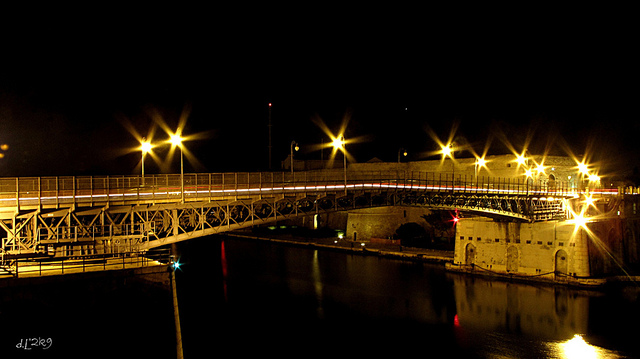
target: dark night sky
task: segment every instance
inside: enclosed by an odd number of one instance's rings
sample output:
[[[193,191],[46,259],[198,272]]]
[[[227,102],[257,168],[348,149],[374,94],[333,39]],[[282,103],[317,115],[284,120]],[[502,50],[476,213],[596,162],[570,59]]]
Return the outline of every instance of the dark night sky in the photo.
[[[121,22],[88,20],[13,37],[6,43],[0,71],[0,142],[10,145],[0,162],[0,176],[138,174],[139,153],[124,155],[121,150],[138,144],[121,123],[126,118],[144,135],[153,123],[150,113],[159,112],[170,126],[176,127],[181,111],[188,105],[191,109],[184,134],[207,132],[207,139],[185,143],[202,164],[198,168],[186,162],[185,171],[207,172],[267,169],[267,103],[272,102],[274,169],[288,154],[290,141],[295,140],[303,146],[299,158],[321,158],[311,145],[329,140],[311,119],[320,118],[336,133],[346,113],[350,114],[346,138],[365,137],[366,141],[349,145],[348,149],[359,162],[375,157],[394,162],[399,147],[407,148],[411,160],[423,159],[436,145],[425,128],[431,127],[443,141],[454,123],[458,123],[457,141],[469,141],[479,153],[491,138],[490,154],[508,153],[499,138],[503,136],[520,149],[528,133],[532,134],[530,153],[565,154],[561,143],[567,143],[575,154],[589,153],[596,160],[613,164],[610,171],[638,166],[638,56],[635,50],[637,28],[616,15],[601,14],[599,9],[558,14],[513,12],[509,21],[501,16],[479,17],[474,14],[432,13],[404,18],[413,9],[379,10],[365,17],[358,9],[342,14],[298,11],[296,16],[256,16],[249,18],[221,13],[184,18],[198,9],[181,11],[182,22],[174,23],[142,13],[131,14]],[[147,159],[147,173],[159,173],[160,169]],[[177,157],[172,170],[179,171]]]

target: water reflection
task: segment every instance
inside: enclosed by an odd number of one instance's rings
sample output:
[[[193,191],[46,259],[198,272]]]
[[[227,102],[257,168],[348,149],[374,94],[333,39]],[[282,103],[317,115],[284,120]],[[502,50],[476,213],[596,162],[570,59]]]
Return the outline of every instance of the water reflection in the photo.
[[[317,315],[320,319],[324,318],[324,311],[322,303],[323,303],[323,284],[322,279],[320,273],[320,268],[318,258],[318,250],[314,250],[313,255],[312,268],[311,272],[317,303]]]
[[[633,334],[623,328],[640,317],[637,297],[630,299],[554,286],[540,286],[494,281],[446,272],[441,266],[306,248],[251,241],[225,240],[222,244],[213,241],[221,263],[212,263],[206,251],[192,244],[191,259],[177,287],[182,291],[180,306],[186,335],[185,350],[192,353],[208,349],[213,342],[225,353],[236,355],[239,347],[249,355],[263,355],[276,350],[273,343],[287,343],[277,348],[279,357],[299,356],[301,352],[311,347],[323,354],[333,355],[337,352],[354,355],[379,354],[381,350],[393,354],[413,353],[417,350],[448,353],[448,357],[523,357],[571,358],[577,353],[599,357],[618,357],[623,353],[635,352]],[[207,288],[221,288],[219,296],[203,296]],[[230,339],[253,345],[229,346]],[[363,343],[345,348],[344,341]],[[208,328],[203,322],[216,323]],[[218,328],[225,328],[224,334],[219,334]]]
[[[606,351],[602,349],[589,344],[585,341],[581,335],[575,334],[573,338],[565,342],[556,344],[558,356],[569,359],[593,359],[606,357],[607,355]]]
[[[487,331],[495,331],[515,333],[549,339],[570,338],[576,333],[583,333],[587,331],[588,324],[589,302],[589,296],[562,287],[544,286],[535,286],[497,281],[491,281],[464,276],[453,276],[457,312],[460,325],[467,328],[471,327]]]
[[[454,322],[458,344],[464,347],[474,347],[481,356],[492,357],[522,357],[577,358],[617,358],[622,357],[619,352],[599,347],[588,343],[582,333],[589,333],[589,324],[590,304],[592,299],[603,297],[604,294],[591,291],[583,291],[557,286],[539,286],[488,280],[459,275],[450,275],[453,281],[457,312]]]

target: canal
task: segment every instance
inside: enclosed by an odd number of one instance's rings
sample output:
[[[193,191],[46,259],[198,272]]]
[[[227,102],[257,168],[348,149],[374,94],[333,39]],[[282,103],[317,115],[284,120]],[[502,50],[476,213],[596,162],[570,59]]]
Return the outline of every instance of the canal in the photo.
[[[177,275],[179,300],[185,357],[201,357],[206,353],[242,357],[274,354],[280,357],[351,355],[406,355],[432,357],[537,358],[638,357],[640,350],[636,344],[636,326],[640,317],[637,288],[603,292],[588,291],[548,285],[535,285],[494,281],[446,272],[441,265],[412,262],[228,237],[213,237],[182,243],[180,247],[182,265]]]
[[[195,239],[178,244],[181,265],[176,274],[180,317],[185,358],[249,358],[275,355],[279,358],[312,357],[395,356],[465,358],[595,358],[640,357],[636,326],[640,319],[640,310],[637,287],[604,292],[587,291],[548,285],[535,285],[494,281],[446,272],[442,265],[406,261],[262,241],[216,236]],[[123,277],[108,273],[102,276],[63,277],[33,285],[0,288],[0,357],[131,358],[176,358],[176,348],[171,290],[140,277]]]

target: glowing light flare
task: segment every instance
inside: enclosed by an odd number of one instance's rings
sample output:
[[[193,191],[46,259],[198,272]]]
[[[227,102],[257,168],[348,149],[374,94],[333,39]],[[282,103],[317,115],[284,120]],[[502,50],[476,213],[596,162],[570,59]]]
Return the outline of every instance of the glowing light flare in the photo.
[[[343,150],[346,142],[345,141],[343,136],[338,136],[340,137],[334,138],[332,140],[332,145],[334,149],[339,150],[337,149]]]
[[[572,359],[577,358],[581,359],[598,358],[602,356],[601,349],[589,344],[585,341],[581,335],[575,334],[573,338],[565,342],[558,344],[562,352],[562,357],[565,358]]]
[[[143,154],[145,154],[150,153],[154,146],[148,141],[144,140],[143,140],[143,142],[141,142],[140,149]]]
[[[589,174],[589,171],[588,166],[583,162],[579,162],[577,166],[578,167],[578,171],[582,174],[586,176],[590,175]]]
[[[588,194],[590,195],[586,195],[585,199],[583,202],[586,207],[592,207],[597,209],[596,204],[595,206],[596,199],[594,199],[592,194]]]
[[[347,160],[351,162],[355,162],[355,158],[346,150],[347,144],[365,142],[371,140],[370,136],[360,136],[353,138],[345,139],[346,128],[351,116],[350,112],[347,112],[343,117],[341,125],[337,135],[335,135],[321,118],[317,116],[313,118],[313,122],[330,138],[330,142],[323,142],[323,144],[312,145],[311,148],[317,150],[322,150],[326,148],[333,148],[329,160],[328,168],[332,168],[335,157],[339,150],[345,155]]]
[[[588,222],[588,220],[584,213],[578,213],[580,214],[573,213],[573,218],[569,221],[571,222],[577,227],[578,227],[586,229],[586,225]]]
[[[441,149],[440,153],[441,153],[443,157],[452,157],[453,150],[451,144],[446,144],[448,145],[441,145]]]
[[[4,144],[0,145],[0,150],[5,151],[6,151],[10,148],[9,147],[7,144]],[[4,158],[5,154],[0,152],[0,158]]]
[[[177,260],[172,264],[174,271],[179,270],[182,264],[183,263],[180,263],[179,259]]]
[[[531,178],[533,177],[533,171],[531,169],[527,169],[524,174],[526,177]]]
[[[586,209],[589,207],[583,206],[578,214],[569,206],[568,208],[571,219],[567,220],[567,223],[574,226],[572,237],[575,237],[580,229],[584,230],[588,234],[586,235],[592,236],[593,234],[587,226],[588,223],[592,221],[592,218],[586,215]]]
[[[516,158],[515,162],[519,164],[517,165],[523,166],[525,165],[528,159],[523,155],[517,154],[516,153]]]
[[[476,175],[478,175],[479,171],[483,168],[488,171],[489,171],[488,167],[487,166],[488,161],[486,160],[484,156],[480,157],[476,157],[475,168]]]
[[[538,174],[545,174],[545,170],[547,167],[546,165],[545,167],[542,161],[541,163],[536,165],[536,169],[535,169]]]
[[[172,146],[181,147],[184,139],[179,133],[175,133],[171,135],[170,134],[170,138],[168,142],[172,144]]]
[[[454,227],[455,227],[460,220],[459,212],[457,208],[451,215],[452,219],[449,221],[452,222]]]

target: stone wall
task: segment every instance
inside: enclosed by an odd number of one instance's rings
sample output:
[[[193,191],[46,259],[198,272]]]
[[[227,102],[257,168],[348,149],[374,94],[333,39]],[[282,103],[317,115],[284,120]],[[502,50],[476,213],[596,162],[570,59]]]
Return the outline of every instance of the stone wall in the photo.
[[[350,163],[348,169],[355,171],[394,171],[439,172],[446,176],[454,174],[456,178],[465,176],[470,181],[474,179],[476,175],[480,178],[485,177],[497,177],[523,180],[525,172],[525,168],[517,163],[515,155],[497,155],[495,156],[485,156],[486,166],[477,168],[475,158],[449,158],[425,161],[415,161],[402,163],[384,162],[358,163]],[[564,156],[539,156],[534,156],[528,161],[527,166],[535,169],[537,164],[543,164],[545,172],[539,173],[535,170],[533,180],[546,182],[551,181],[561,181],[566,182],[573,186],[577,186],[579,175],[576,162],[572,158]]]
[[[468,265],[472,264],[486,270],[503,273],[534,275],[551,275],[556,271],[571,276],[586,277],[590,276],[588,250],[585,235],[581,229],[574,234],[574,226],[558,221],[538,222],[530,223],[500,222],[478,217],[464,219],[459,222],[457,227],[454,259],[454,263],[460,265]]]
[[[373,238],[388,238],[392,237],[397,229],[403,224],[413,222],[417,223],[423,226],[427,222],[421,217],[432,212],[428,209],[411,207],[399,207],[390,206],[384,207],[364,209],[349,211],[346,230],[346,235],[348,239],[367,241]]]

